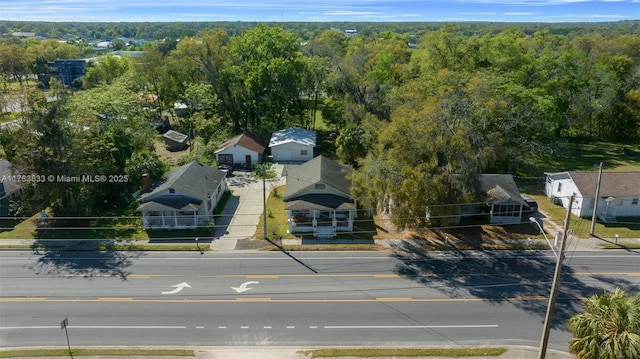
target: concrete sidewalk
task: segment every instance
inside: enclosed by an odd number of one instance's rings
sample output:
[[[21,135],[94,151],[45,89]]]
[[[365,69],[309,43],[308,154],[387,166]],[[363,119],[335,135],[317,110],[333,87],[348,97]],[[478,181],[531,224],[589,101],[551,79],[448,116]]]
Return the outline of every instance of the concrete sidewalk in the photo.
[[[131,359],[183,359],[187,358],[204,359],[309,359],[310,355],[303,354],[314,349],[283,347],[214,347],[206,348],[193,348],[194,352],[194,357],[182,357],[171,356],[155,357],[151,356],[127,357]],[[490,347],[504,347],[507,351],[503,354],[496,357],[463,357],[466,359],[484,359],[488,358],[509,359],[537,359],[538,348],[522,346],[509,346],[493,345]],[[546,357],[550,359],[574,359],[575,357],[568,353],[554,350],[548,350]],[[121,359],[121,356],[76,356],[77,358],[90,359]],[[407,358],[409,357],[375,357],[378,359]],[[451,357],[427,357],[430,359],[448,359]],[[58,359],[62,357],[38,357],[45,359]],[[353,357],[341,357],[341,359],[349,359]]]

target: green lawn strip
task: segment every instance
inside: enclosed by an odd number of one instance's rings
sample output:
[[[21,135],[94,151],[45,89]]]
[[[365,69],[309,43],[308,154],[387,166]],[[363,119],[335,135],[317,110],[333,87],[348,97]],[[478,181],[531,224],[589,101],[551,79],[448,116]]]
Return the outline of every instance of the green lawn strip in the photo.
[[[613,243],[603,243],[599,245],[602,246],[600,247],[607,249],[640,249],[640,243],[636,244],[632,243],[621,243],[617,244]]]
[[[613,239],[617,233],[622,238],[640,238],[640,231],[637,224],[637,217],[631,218],[620,218],[624,225],[619,225],[615,226],[611,224],[596,222],[594,233],[598,236],[604,238],[609,238]],[[543,195],[531,195],[537,202],[541,211],[545,213],[549,220],[562,227],[566,216],[567,210],[561,206],[553,204],[550,198]],[[572,214],[569,228],[573,231],[572,235],[578,238],[587,238],[591,237],[589,231],[590,231],[591,221],[590,219],[581,218]]]
[[[210,250],[210,244],[200,244],[197,246],[194,244],[107,244],[105,245],[99,245],[95,248],[98,250],[131,251],[200,251],[198,250],[206,251]]]
[[[301,353],[307,355],[311,355],[311,358],[328,358],[351,357],[361,357],[365,358],[380,357],[431,357],[435,356],[448,357],[494,357],[502,355],[506,352],[505,348],[496,347],[494,348],[403,348],[357,348],[319,349]]]
[[[375,251],[380,249],[379,245],[373,244],[328,244],[326,245],[285,245],[278,247],[268,247],[267,250],[274,251],[282,250],[283,249],[287,251]]]
[[[92,249],[103,251],[182,251],[210,251],[210,244],[199,244],[200,249],[194,244],[101,244]],[[68,247],[62,246],[54,246],[32,245],[4,245],[0,244],[0,250],[5,249],[19,249],[44,250],[63,250]]]
[[[138,356],[172,356],[195,357],[194,350],[168,349],[111,349],[107,348],[103,349],[94,349],[72,348],[71,351],[73,357],[86,356],[121,356],[125,357]],[[34,349],[32,350],[14,350],[0,351],[0,358],[25,357],[41,357],[54,356],[69,357],[69,349]]]

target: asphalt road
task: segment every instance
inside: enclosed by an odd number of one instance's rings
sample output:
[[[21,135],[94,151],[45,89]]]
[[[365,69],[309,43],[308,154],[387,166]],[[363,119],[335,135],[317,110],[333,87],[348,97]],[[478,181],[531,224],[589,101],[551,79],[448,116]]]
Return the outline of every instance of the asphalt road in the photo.
[[[65,318],[69,319],[68,332],[72,345],[229,346],[444,345],[509,344],[538,346],[555,259],[549,251],[510,252],[504,251],[423,253],[408,247],[396,253],[364,252],[292,252],[200,253],[126,252],[0,252],[0,346],[66,346],[66,336],[59,323]],[[578,298],[618,286],[640,291],[640,253],[614,250],[608,251],[567,253],[550,344],[551,349],[566,350],[570,336],[565,327],[566,319],[581,309]]]

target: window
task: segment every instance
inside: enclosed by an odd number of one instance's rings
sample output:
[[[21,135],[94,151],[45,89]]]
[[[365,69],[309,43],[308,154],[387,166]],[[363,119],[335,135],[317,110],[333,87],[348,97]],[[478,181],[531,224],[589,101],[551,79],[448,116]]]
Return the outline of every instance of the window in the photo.
[[[562,189],[562,182],[560,182],[558,183],[557,192],[560,193]]]
[[[171,194],[175,193],[175,189],[171,188],[169,189],[169,193],[173,193]]]
[[[623,199],[618,199],[617,204],[618,206],[622,206],[623,202]]]
[[[317,190],[324,190],[326,188],[325,184],[321,183],[316,183],[318,184],[315,184],[314,188]]]
[[[631,202],[632,205],[638,205],[638,200],[639,202],[638,198],[633,198]]]
[[[308,150],[304,149],[306,150],[300,150],[300,155],[303,156],[307,156],[308,154]]]

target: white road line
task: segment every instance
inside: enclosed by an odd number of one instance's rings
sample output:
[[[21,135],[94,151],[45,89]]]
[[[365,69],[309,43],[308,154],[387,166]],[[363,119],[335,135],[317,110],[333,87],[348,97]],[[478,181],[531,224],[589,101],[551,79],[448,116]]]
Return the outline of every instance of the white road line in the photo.
[[[71,326],[71,325],[67,327],[70,329],[187,329],[187,326]],[[42,329],[60,329],[60,326],[26,326],[24,327],[0,327],[0,330],[19,330]]]
[[[239,328],[244,329],[249,329],[249,326],[242,326]]]
[[[414,326],[395,326],[390,326],[324,326],[323,329],[435,329],[458,328],[497,328],[499,325],[436,325]]]
[[[272,329],[272,326],[264,326],[264,329]]]
[[[286,329],[295,329],[295,326],[287,326]]]
[[[311,326],[308,328],[312,329],[316,329],[319,327],[317,326]]]
[[[16,330],[35,329],[60,329],[60,328],[59,324],[58,326],[42,326],[22,327],[0,327],[0,330]]]
[[[218,326],[218,329],[227,329],[227,327],[225,326]]]

